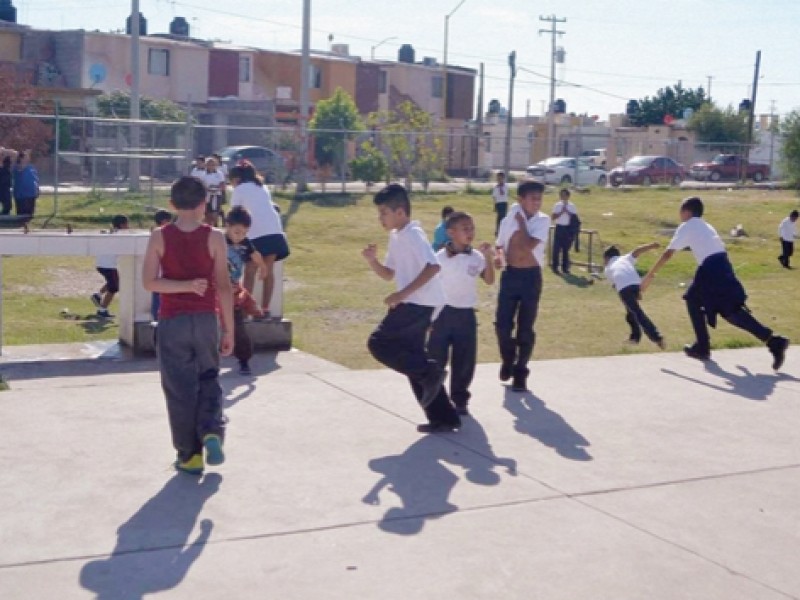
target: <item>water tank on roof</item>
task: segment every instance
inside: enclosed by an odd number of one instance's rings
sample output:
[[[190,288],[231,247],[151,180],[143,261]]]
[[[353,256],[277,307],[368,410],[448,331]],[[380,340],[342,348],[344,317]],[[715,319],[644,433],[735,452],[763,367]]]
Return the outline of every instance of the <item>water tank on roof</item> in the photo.
[[[437,62],[436,58],[432,57],[424,57],[423,60],[423,65],[429,67],[436,67],[438,63]]]
[[[13,23],[17,23],[17,12],[16,8],[12,5],[11,0],[0,0],[0,21],[3,21]]]
[[[147,35],[147,22],[145,18],[141,12],[139,12],[139,35]],[[126,33],[131,36],[132,33],[132,22],[130,14],[126,19]]]
[[[566,102],[562,99],[558,99],[554,101],[553,110],[554,114],[562,114],[566,113]]]
[[[415,61],[415,52],[413,47],[409,44],[403,44],[398,51],[398,62],[413,64]]]
[[[189,25],[187,21],[184,17],[177,16],[171,21],[169,28],[169,34],[176,36],[189,37],[190,29]]]

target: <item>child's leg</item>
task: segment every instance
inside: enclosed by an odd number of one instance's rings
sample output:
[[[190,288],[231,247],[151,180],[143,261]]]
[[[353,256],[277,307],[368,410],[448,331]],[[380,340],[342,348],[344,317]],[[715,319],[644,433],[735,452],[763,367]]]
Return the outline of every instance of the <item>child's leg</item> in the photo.
[[[425,335],[429,325],[433,308],[410,304],[400,304],[395,309],[390,309],[386,316],[373,332],[368,340],[368,347],[373,357],[386,366],[398,372],[408,376],[420,377],[427,373],[430,367],[428,358],[425,351]]]
[[[495,327],[501,359],[504,367],[510,370],[516,359],[517,347],[513,335],[514,323],[520,297],[516,288],[515,275],[506,270],[501,276],[500,289],[498,295],[495,320]]]
[[[274,273],[273,269],[276,258],[276,255],[267,255],[263,256],[264,262],[266,266],[266,277],[263,281],[263,286],[261,302],[261,306],[264,311],[268,310],[274,289]]]
[[[639,286],[629,286],[619,291],[619,296],[626,309],[626,321],[630,327],[631,331],[629,340],[635,342],[639,342],[641,338],[642,328],[640,325],[639,313],[643,314],[638,304]]]
[[[538,311],[538,307],[542,286],[541,269],[532,269],[525,272],[525,283],[519,309],[517,324],[517,341],[518,349],[517,362],[513,369],[514,378],[524,381],[530,373],[527,364],[531,357],[535,343],[535,335],[534,326]]]
[[[244,311],[237,306],[234,310],[234,346],[233,353],[234,357],[242,363],[246,363],[252,358],[253,352],[253,348],[252,341],[247,331],[244,319]]]
[[[216,315],[212,314],[191,315],[193,322],[194,346],[197,383],[197,409],[195,425],[195,434],[201,442],[206,434],[215,434],[223,438],[225,429],[222,402],[223,393],[218,380],[219,370],[219,340],[218,321]]]
[[[107,309],[110,305],[115,295],[119,290],[119,275],[117,269],[105,269],[106,283],[104,287],[101,303],[103,309]]]
[[[701,299],[695,285],[691,285],[684,296],[691,323],[696,337],[696,350],[701,353],[706,353],[710,352],[710,339],[706,318]]]
[[[736,311],[722,315],[729,323],[751,334],[763,342],[767,342],[772,335],[772,330],[766,327],[759,322],[746,307],[741,306]]]
[[[452,348],[450,396],[456,407],[466,407],[471,396],[469,390],[474,374],[477,355],[477,323],[474,310],[470,309],[455,309]]]
[[[452,326],[450,316],[451,308],[446,306],[443,309],[432,325],[427,344],[427,351],[430,358],[436,361],[439,366],[444,369],[448,364],[448,359],[451,342]]]

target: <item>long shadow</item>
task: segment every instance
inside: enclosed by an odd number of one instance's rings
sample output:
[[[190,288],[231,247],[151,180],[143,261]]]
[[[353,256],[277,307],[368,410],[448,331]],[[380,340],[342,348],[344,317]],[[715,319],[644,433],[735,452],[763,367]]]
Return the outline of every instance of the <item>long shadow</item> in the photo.
[[[797,383],[800,379],[784,373],[768,374],[754,374],[744,366],[739,365],[735,366],[741,373],[727,371],[714,361],[705,361],[704,365],[707,372],[724,380],[724,385],[716,385],[665,368],[661,368],[662,372],[684,380],[722,392],[756,401],[767,401],[774,391],[777,383],[787,381]]]
[[[13,384],[13,380],[22,380],[67,377],[83,377],[108,374],[158,372],[158,364],[154,358],[146,358],[131,360],[121,360],[109,358],[90,358],[88,359],[48,360],[29,360],[3,363],[0,367],[0,373]]]
[[[581,461],[589,461],[594,459],[586,449],[591,444],[588,440],[574,429],[561,415],[549,409],[543,401],[530,392],[514,392],[507,386],[505,393],[503,407],[515,417],[515,427],[516,431],[530,436],[546,446],[554,449],[559,455],[572,460]]]
[[[204,504],[219,488],[222,477],[212,472],[201,479],[178,473],[154,496],[149,500],[127,521],[118,528],[116,546],[108,558],[89,562],[81,569],[79,581],[82,587],[95,593],[98,600],[141,600],[145,595],[176,588],[185,577],[194,562],[202,552],[211,534],[213,523],[205,518],[200,523],[200,534],[187,546],[189,539]]]
[[[224,362],[223,367],[232,367],[220,374],[220,382],[225,392],[225,398],[223,404],[224,409],[231,408],[254,393],[256,389],[256,381],[258,376],[269,374],[282,368],[277,361],[277,353],[255,355],[250,363],[252,375],[241,375],[238,371],[238,366],[231,365],[229,359]]]
[[[381,492],[385,489],[400,497],[401,506],[388,508],[378,525],[384,532],[402,535],[415,535],[422,531],[427,520],[438,518],[458,510],[457,506],[448,501],[450,494],[460,479],[445,463],[462,467],[466,480],[477,485],[497,485],[502,480],[495,469],[502,466],[509,475],[516,475],[516,463],[513,459],[496,457],[480,424],[469,419],[459,433],[448,437],[425,436],[413,444],[400,455],[391,455],[370,460],[368,464],[370,469],[383,476],[362,499],[366,504],[381,505]]]

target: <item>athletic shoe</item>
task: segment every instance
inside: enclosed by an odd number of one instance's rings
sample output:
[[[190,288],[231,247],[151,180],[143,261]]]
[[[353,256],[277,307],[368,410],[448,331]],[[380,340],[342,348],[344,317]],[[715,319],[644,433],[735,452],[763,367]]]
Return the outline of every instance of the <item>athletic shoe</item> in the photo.
[[[460,419],[458,422],[450,423],[427,423],[418,425],[416,430],[420,433],[450,433],[457,432],[461,426]]]
[[[97,309],[103,309],[101,295],[98,293],[95,293],[91,294],[90,299]]]
[[[779,370],[783,364],[785,359],[785,353],[789,345],[789,340],[782,336],[771,336],[767,343],[767,347],[774,358],[774,361],[772,366],[773,370]]]
[[[107,309],[99,309],[96,313],[98,317],[103,318],[111,318],[113,317]]]
[[[519,376],[515,376],[512,381],[511,390],[514,392],[524,392],[528,391],[526,381],[526,377]]]
[[[710,351],[701,349],[695,344],[690,345],[688,344],[683,347],[684,352],[688,357],[703,361],[710,360]]]
[[[208,434],[203,437],[203,443],[206,453],[206,463],[213,466],[221,465],[225,460],[222,440],[220,436],[216,434]]]
[[[499,379],[504,382],[509,380],[512,376],[512,365],[504,363],[501,366],[499,374]]]
[[[447,375],[447,370],[432,367],[421,383],[422,383],[422,391],[419,403],[423,409],[427,408],[434,400],[439,393]]]
[[[252,375],[252,371],[247,361],[240,361],[239,372],[240,375]]]
[[[175,461],[174,466],[176,470],[194,475],[199,475],[203,473],[204,466],[202,454],[194,454],[189,460],[184,462],[179,459]]]
[[[468,409],[467,406],[457,406],[455,407],[456,413],[460,416],[469,416],[470,414]]]
[[[662,337],[655,341],[656,345],[662,350],[666,350],[667,347],[665,339]]]

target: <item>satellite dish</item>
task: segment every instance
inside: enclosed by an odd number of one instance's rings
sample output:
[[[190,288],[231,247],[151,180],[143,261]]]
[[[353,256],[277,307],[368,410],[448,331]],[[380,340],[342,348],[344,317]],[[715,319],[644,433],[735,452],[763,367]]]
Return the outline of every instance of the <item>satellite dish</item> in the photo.
[[[93,85],[97,85],[104,82],[107,76],[107,70],[104,64],[99,63],[95,63],[90,66],[89,71],[89,76],[91,80]]]
[[[683,114],[683,119],[687,121],[691,119],[694,113],[694,110],[690,107],[688,107],[684,109]]]

